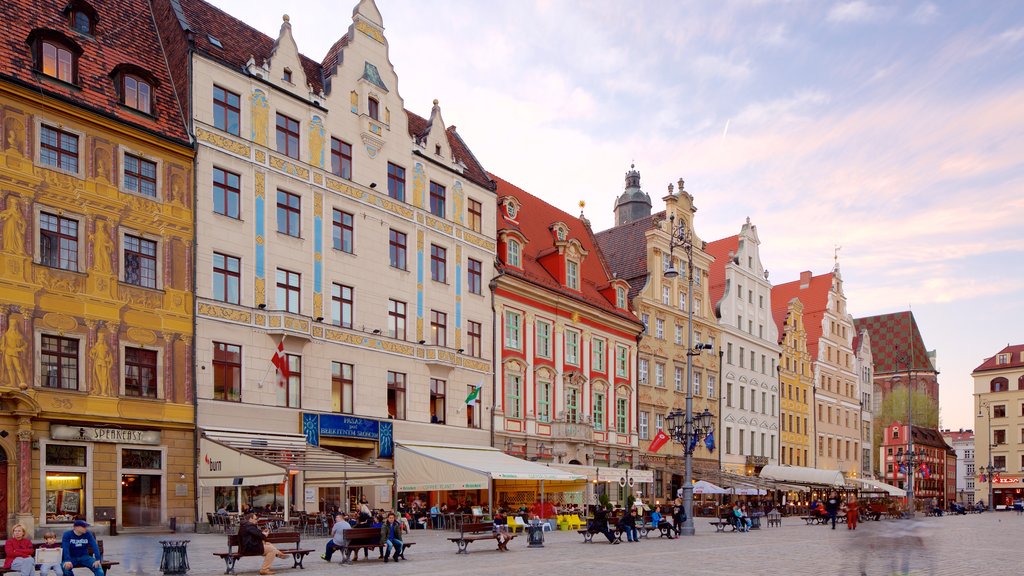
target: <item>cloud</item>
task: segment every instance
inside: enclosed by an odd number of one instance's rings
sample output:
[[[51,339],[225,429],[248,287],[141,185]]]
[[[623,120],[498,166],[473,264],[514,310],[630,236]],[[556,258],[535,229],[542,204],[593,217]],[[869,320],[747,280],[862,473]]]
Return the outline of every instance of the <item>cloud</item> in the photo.
[[[916,7],[913,13],[911,13],[910,18],[912,22],[923,25],[931,23],[933,21],[941,15],[939,8],[934,4],[930,2],[924,2]]]
[[[826,17],[826,21],[841,23],[846,23],[867,22],[875,19],[883,14],[883,10],[862,0],[853,0],[853,1],[836,4],[829,11]]]

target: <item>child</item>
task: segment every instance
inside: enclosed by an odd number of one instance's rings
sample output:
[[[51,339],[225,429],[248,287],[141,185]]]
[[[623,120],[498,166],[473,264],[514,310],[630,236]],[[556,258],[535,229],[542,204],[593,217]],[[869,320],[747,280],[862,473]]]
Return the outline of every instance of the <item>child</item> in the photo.
[[[44,543],[38,545],[36,553],[37,560],[40,565],[39,576],[48,576],[52,569],[56,576],[60,576],[64,573],[61,564],[62,556],[61,545],[53,531],[47,531],[44,535]],[[57,552],[40,552],[43,550],[57,550]]]

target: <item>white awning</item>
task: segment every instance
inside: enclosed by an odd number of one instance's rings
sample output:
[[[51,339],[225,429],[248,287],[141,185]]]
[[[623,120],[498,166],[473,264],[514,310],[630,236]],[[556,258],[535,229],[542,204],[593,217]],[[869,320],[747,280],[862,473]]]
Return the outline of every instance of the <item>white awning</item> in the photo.
[[[587,477],[510,456],[494,448],[488,447],[442,444],[429,444],[397,443],[396,448],[395,463],[398,480],[398,491],[488,489],[490,480],[508,480],[585,481]]]
[[[798,466],[782,465],[768,465],[763,467],[760,473],[761,478],[796,484],[801,484],[841,488],[845,486],[845,480],[842,472],[831,470],[822,470]]]
[[[726,494],[728,491],[708,481],[701,480],[693,483],[693,494],[698,495],[715,495]]]
[[[906,491],[899,488],[883,482],[871,479],[859,478],[850,478],[854,483],[859,484],[864,490],[884,492],[891,496],[898,497],[906,497]]]
[[[201,460],[200,464],[199,485],[203,487],[226,486],[246,486],[282,483],[288,475],[286,469],[270,462],[248,455],[202,437],[200,444]]]

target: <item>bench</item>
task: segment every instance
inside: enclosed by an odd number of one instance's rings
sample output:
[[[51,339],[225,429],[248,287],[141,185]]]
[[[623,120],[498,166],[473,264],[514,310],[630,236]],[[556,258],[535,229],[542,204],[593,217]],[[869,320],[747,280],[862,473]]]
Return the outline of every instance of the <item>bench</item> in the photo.
[[[715,527],[717,532],[725,532],[725,528],[731,526],[733,532],[736,532],[736,528],[735,521],[728,518],[721,518],[721,519],[709,521],[709,524]]]
[[[359,550],[367,550],[379,549],[382,557],[386,544],[380,544],[381,532],[379,528],[366,527],[364,528],[351,528],[344,531],[345,538],[348,542],[345,548],[345,554],[352,550],[351,560],[358,563],[358,554]],[[405,551],[416,543],[403,541],[403,549],[399,557],[405,559]]]
[[[458,548],[457,554],[468,554],[468,545],[474,541],[492,539],[498,541],[498,546],[497,550],[503,551],[507,551],[507,543],[517,536],[514,534],[494,532],[494,525],[491,523],[462,523],[459,537],[451,537],[447,539],[456,544]],[[502,537],[507,538],[503,544]]]
[[[3,570],[2,565],[6,558],[5,551],[1,545],[0,548],[0,574],[13,573],[17,573],[17,571],[13,569]],[[101,565],[105,573],[109,573],[111,567],[121,563],[114,561],[102,560]],[[103,557],[104,546],[102,540],[97,540],[97,544],[99,549],[99,555]],[[36,548],[42,544],[42,542],[33,542],[33,547]],[[35,566],[35,570],[39,570],[41,566],[37,563]]]
[[[270,543],[275,544],[281,553],[291,555],[293,559],[293,567],[304,569],[303,563],[305,556],[315,551],[314,550],[300,548],[301,535],[297,532],[282,532],[268,534],[264,540]],[[226,567],[225,574],[235,574],[235,565],[238,559],[249,556],[262,557],[263,553],[255,554],[248,554],[238,551],[240,540],[239,535],[227,535],[227,542],[228,550],[224,552],[216,552],[212,554],[225,560]],[[283,545],[292,545],[289,548]]]
[[[643,526],[637,526],[642,538],[648,538],[649,534],[658,531],[659,533],[659,537],[665,537],[673,540],[673,527],[665,521],[663,519],[661,526],[655,526],[649,521],[644,523]]]

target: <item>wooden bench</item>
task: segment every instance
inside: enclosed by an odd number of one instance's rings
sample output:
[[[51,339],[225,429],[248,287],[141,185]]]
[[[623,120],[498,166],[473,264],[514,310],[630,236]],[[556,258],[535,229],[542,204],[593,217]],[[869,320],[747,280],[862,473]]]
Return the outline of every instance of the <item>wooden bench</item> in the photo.
[[[507,543],[517,536],[514,534],[506,533],[500,534],[494,531],[494,525],[491,523],[463,523],[461,527],[459,536],[447,538],[458,546],[457,554],[468,554],[468,545],[475,541],[492,539],[498,542],[498,550],[507,551]],[[503,544],[500,538],[503,536],[507,539]]]
[[[733,532],[736,532],[736,526],[734,521],[730,521],[730,519],[725,518],[721,518],[721,519],[709,521],[709,524],[715,527],[717,532],[725,532],[725,528],[731,526]]]
[[[671,539],[673,538],[672,534],[673,530],[672,526],[663,520],[663,524],[660,526],[655,526],[649,521],[644,523],[643,526],[638,525],[637,527],[640,532],[642,538],[648,538],[651,533],[658,531],[659,533],[659,537],[665,537]]]
[[[269,534],[265,537],[265,541],[276,545],[281,553],[291,555],[293,559],[293,567],[304,569],[303,563],[305,556],[315,551],[314,550],[300,548],[301,535],[297,532],[281,532]],[[249,556],[262,557],[262,553],[247,554],[238,551],[239,541],[239,535],[227,535],[227,542],[228,550],[224,552],[216,552],[212,554],[225,560],[226,567],[225,574],[235,574],[235,565],[238,559]],[[290,548],[283,545],[291,545]]]
[[[5,551],[1,545],[0,548],[0,574],[13,573],[17,573],[17,571],[13,569],[3,570],[2,565],[6,558]],[[101,565],[105,573],[109,573],[112,566],[120,564],[120,562],[104,560],[102,560]],[[97,544],[99,549],[99,556],[103,556],[104,545],[102,540],[97,540]],[[33,542],[33,547],[36,548],[44,542]],[[35,570],[39,570],[41,566],[37,563],[35,566]],[[94,550],[90,552],[94,554]]]
[[[383,552],[386,548],[386,544],[380,544],[381,530],[378,528],[367,527],[369,528],[351,528],[344,531],[345,538],[348,543],[345,552],[352,551],[351,560],[358,563],[358,554],[359,550],[367,550],[379,549],[383,559]],[[405,550],[416,544],[413,542],[408,542],[403,540],[403,546],[402,553],[398,556],[405,561]]]

